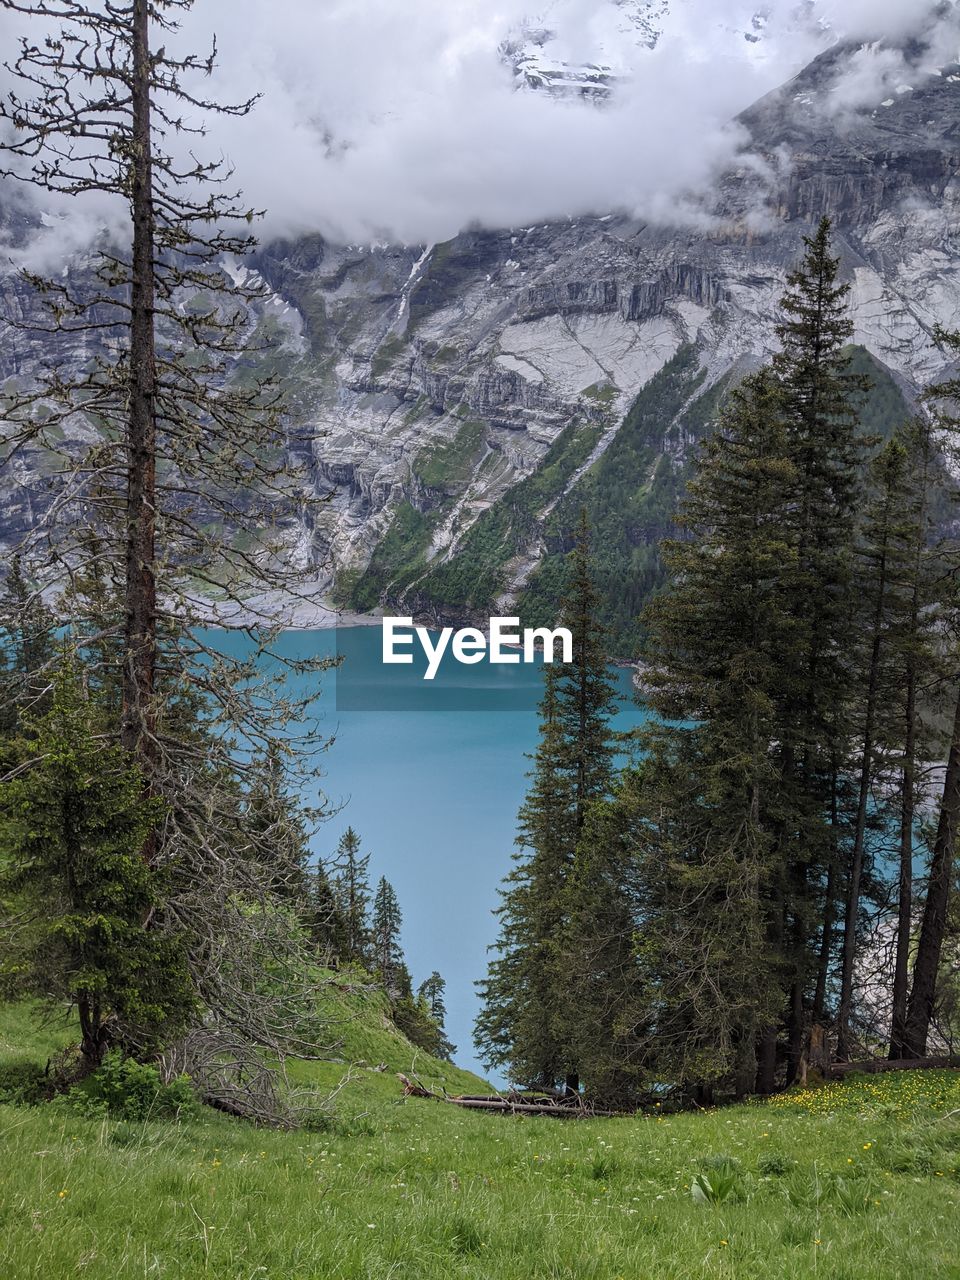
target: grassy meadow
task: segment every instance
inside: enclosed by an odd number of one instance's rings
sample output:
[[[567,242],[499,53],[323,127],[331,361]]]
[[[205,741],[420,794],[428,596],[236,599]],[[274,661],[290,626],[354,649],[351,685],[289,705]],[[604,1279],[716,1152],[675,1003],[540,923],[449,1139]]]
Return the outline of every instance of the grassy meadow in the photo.
[[[722,1110],[583,1122],[482,1115],[429,1100],[402,1099],[394,1071],[414,1069],[424,1079],[452,1090],[478,1087],[475,1078],[420,1055],[385,1024],[372,997],[344,1036],[344,1048],[369,1064],[352,1068],[327,1126],[312,1132],[263,1131],[213,1113],[185,1122],[134,1123],[75,1115],[64,1103],[0,1106],[0,1278],[152,1278],[233,1280],[449,1280],[665,1280],[827,1277],[831,1280],[960,1277],[960,1074],[934,1071],[866,1077]],[[42,1059],[52,1040],[25,1009],[5,1011],[0,1036],[0,1060]],[[301,1065],[300,1082],[326,1090],[345,1076],[344,1064]]]

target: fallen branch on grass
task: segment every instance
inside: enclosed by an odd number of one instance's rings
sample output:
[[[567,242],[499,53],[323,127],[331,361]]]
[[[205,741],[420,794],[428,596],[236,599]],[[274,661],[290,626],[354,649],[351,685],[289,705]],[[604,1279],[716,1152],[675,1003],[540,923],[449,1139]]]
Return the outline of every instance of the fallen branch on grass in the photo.
[[[877,1073],[893,1071],[910,1071],[928,1069],[960,1068],[960,1056],[941,1056],[918,1059],[871,1059],[847,1063],[832,1063],[826,1071],[827,1078],[839,1078],[852,1073]]]
[[[551,1098],[531,1098],[516,1094],[480,1096],[476,1095],[450,1095],[429,1089],[418,1080],[412,1080],[401,1072],[396,1074],[403,1086],[404,1096],[428,1098],[465,1108],[510,1114],[539,1115],[562,1118],[579,1118],[612,1117],[622,1113],[594,1108],[576,1094],[569,1095],[569,1102]]]

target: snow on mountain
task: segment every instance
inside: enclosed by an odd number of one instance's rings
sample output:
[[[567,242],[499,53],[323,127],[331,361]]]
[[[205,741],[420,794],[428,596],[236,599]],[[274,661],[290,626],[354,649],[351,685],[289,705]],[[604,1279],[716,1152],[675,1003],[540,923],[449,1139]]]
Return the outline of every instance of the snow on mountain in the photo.
[[[619,81],[642,72],[643,58],[666,39],[701,45],[704,56],[751,46],[750,57],[767,58],[772,43],[802,37],[813,49],[825,46],[831,38],[828,25],[818,14],[813,0],[803,0],[784,16],[750,2],[737,7],[728,7],[704,27],[691,10],[666,0],[601,0],[585,19],[578,6],[566,0],[556,0],[522,22],[504,38],[499,50],[502,60],[512,69],[518,89],[545,91],[555,96],[604,100],[614,91]]]

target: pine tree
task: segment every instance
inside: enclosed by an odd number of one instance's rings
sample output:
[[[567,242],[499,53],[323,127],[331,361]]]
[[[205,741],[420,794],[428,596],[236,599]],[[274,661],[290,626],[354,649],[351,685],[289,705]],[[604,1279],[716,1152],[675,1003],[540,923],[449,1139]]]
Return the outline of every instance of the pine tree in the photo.
[[[704,446],[681,516],[689,538],[664,548],[673,577],[671,588],[649,608],[645,698],[662,718],[648,730],[641,788],[643,821],[635,824],[636,854],[642,887],[641,955],[652,1008],[649,1018],[653,1031],[643,1044],[645,1069],[709,1090],[717,1083],[730,1080],[739,1093],[753,1088],[758,1072],[757,1045],[769,1020],[779,1016],[785,994],[783,920],[788,870],[772,833],[780,826],[797,827],[791,792],[784,793],[778,752],[782,730],[784,653],[796,640],[787,583],[796,567],[799,536],[785,515],[794,503],[798,477],[791,450],[782,389],[768,371],[747,378],[731,397],[716,433]]]
[[[905,536],[903,576],[904,606],[896,642],[895,688],[899,691],[893,705],[901,726],[898,736],[900,781],[897,898],[897,933],[893,980],[889,1057],[894,1060],[908,1056],[905,1036],[911,953],[914,940],[913,913],[913,867],[917,834],[917,817],[924,799],[921,758],[934,750],[920,713],[921,696],[937,672],[937,634],[941,621],[938,582],[943,581],[943,567],[937,554],[931,552],[931,533],[934,520],[934,500],[940,472],[933,422],[927,417],[914,419],[899,434],[907,454],[908,495],[904,506]]]
[[[158,469],[177,456],[185,489],[196,472],[185,445],[189,417],[209,421],[209,438],[195,452],[212,460],[221,428],[231,430],[234,448],[250,433],[247,410],[226,393],[222,412],[216,409],[205,385],[215,371],[210,356],[215,349],[236,349],[240,325],[217,307],[205,316],[176,306],[175,292],[208,288],[221,299],[226,281],[216,262],[221,253],[249,252],[249,236],[223,229],[242,222],[246,212],[218,187],[227,176],[221,164],[179,163],[171,153],[171,138],[198,131],[186,123],[184,109],[246,114],[253,101],[226,108],[200,100],[182,83],[185,77],[212,70],[213,58],[169,55],[154,39],[176,30],[175,11],[189,6],[178,0],[132,0],[129,6],[104,10],[82,4],[59,6],[40,2],[16,7],[24,14],[57,23],[59,30],[44,42],[23,41],[11,71],[30,99],[11,91],[0,104],[0,114],[12,127],[3,147],[11,156],[3,174],[59,196],[80,197],[95,191],[118,197],[130,208],[127,249],[105,249],[87,296],[70,282],[24,274],[48,314],[47,327],[60,334],[113,334],[118,350],[93,359],[76,378],[67,381],[59,368],[10,401],[9,420],[23,425],[11,443],[22,449],[49,442],[68,474],[118,475],[112,492],[96,481],[94,494],[80,488],[88,519],[77,516],[79,528],[103,526],[103,509],[112,510],[117,557],[122,565],[123,700],[120,731],[124,747],[135,754],[149,783],[158,768],[156,685],[159,615],[157,574],[164,547],[158,547],[158,515],[169,505],[169,483],[158,487]],[[116,435],[111,468],[103,458],[68,459],[55,436],[80,413],[107,428],[99,451]],[[57,564],[64,567],[73,552],[60,532],[61,544],[50,546]],[[196,351],[190,374],[175,343]],[[166,565],[167,589],[177,575]],[[157,852],[149,839],[147,857]]]
[[[890,685],[890,650],[900,623],[904,601],[902,597],[903,553],[911,535],[903,516],[907,495],[907,450],[896,437],[885,446],[871,464],[869,480],[875,495],[867,510],[860,541],[858,578],[863,625],[860,646],[864,656],[856,690],[858,754],[852,848],[850,852],[841,956],[840,991],[837,1018],[837,1058],[846,1062],[851,1048],[850,1021],[854,995],[854,967],[857,951],[870,800],[884,767],[884,707],[896,693]]]
[[[164,875],[146,864],[140,856],[144,835],[158,819],[158,801],[143,796],[143,778],[125,750],[111,743],[95,707],[85,698],[76,665],[67,660],[55,676],[52,704],[44,714],[23,711],[20,738],[5,744],[3,755],[8,768],[14,764],[0,792],[0,907],[3,941],[0,951],[0,982],[5,997],[37,997],[60,1013],[74,1007],[79,1017],[82,1055],[87,1071],[96,1068],[111,1045],[140,1055],[154,1053],[179,1034],[195,1015],[195,993],[181,939],[174,930],[149,927],[152,917],[163,906]]]
[[[572,789],[572,821],[574,833],[580,835],[591,802],[609,795],[613,777],[613,755],[609,722],[617,707],[616,687],[609,676],[605,629],[600,622],[601,600],[593,580],[591,553],[591,533],[586,508],[582,508],[576,528],[574,546],[569,556],[569,572],[566,590],[560,604],[559,625],[569,629],[573,640],[572,662],[558,670],[555,692],[555,712],[560,733],[561,766],[570,778]]]
[[[566,921],[565,890],[590,805],[608,795],[613,783],[613,752],[609,720],[616,707],[616,690],[609,679],[597,598],[590,567],[590,533],[585,511],[581,513],[574,547],[568,557],[568,583],[559,612],[559,625],[569,628],[573,642],[572,661],[564,665],[544,664],[544,695],[540,707],[540,740],[534,759],[531,788],[520,811],[515,864],[506,879],[499,910],[500,933],[486,981],[480,983],[483,1007],[475,1028],[475,1039],[489,1065],[509,1065],[516,1080],[541,1087],[579,1087],[578,1068],[570,1041],[564,953],[561,941]]]
[[[340,959],[364,965],[371,964],[371,941],[369,917],[370,893],[368,870],[370,855],[360,855],[360,838],[352,827],[348,827],[341,838],[333,862],[336,873],[333,884],[338,911],[343,921],[343,934]]]
[[[436,1039],[432,1051],[434,1055],[451,1061],[457,1048],[447,1037],[445,1026],[446,1016],[445,994],[446,984],[439,972],[434,971],[417,989],[417,998],[436,1027]]]
[[[772,364],[781,389],[789,457],[797,472],[796,496],[783,515],[795,527],[797,552],[789,583],[794,633],[783,654],[782,681],[784,707],[780,752],[783,791],[792,797],[793,825],[783,824],[777,836],[790,881],[786,887],[787,949],[791,971],[788,1023],[788,1082],[794,1078],[802,1051],[807,987],[811,977],[819,906],[821,938],[827,931],[831,906],[823,902],[822,886],[836,857],[837,830],[829,818],[837,803],[835,789],[846,770],[849,727],[844,718],[850,695],[849,629],[855,513],[865,441],[859,432],[858,405],[867,384],[851,370],[847,343],[853,331],[848,312],[849,285],[839,283],[839,259],[831,254],[830,221],[823,217],[814,236],[805,238],[803,260],[788,276],[777,333],[782,345]],[[770,1030],[765,1055],[766,1088],[773,1084]]]
[[[143,861],[168,871],[165,901],[151,919],[158,930],[174,922],[187,947],[197,998],[197,1024],[172,1052],[209,1093],[218,1090],[225,1056],[251,1079],[268,1080],[267,1062],[316,1042],[316,989],[294,913],[278,911],[270,857],[241,822],[253,772],[247,757],[264,757],[272,740],[284,743],[291,792],[315,773],[315,757],[327,744],[308,708],[317,691],[312,680],[292,691],[289,676],[323,670],[329,659],[268,663],[277,624],[260,602],[295,597],[310,570],[288,554],[304,494],[277,383],[242,370],[269,291],[261,281],[228,265],[254,248],[251,225],[258,216],[231,188],[229,167],[193,154],[208,113],[247,114],[255,99],[225,107],[198,97],[197,85],[215,69],[215,54],[173,53],[179,18],[193,0],[134,0],[122,5],[29,1],[13,6],[30,25],[8,65],[10,91],[0,100],[0,175],[65,201],[126,211],[126,218],[53,278],[24,270],[19,283],[32,304],[4,318],[15,331],[41,332],[83,356],[44,363],[5,387],[3,461],[10,477],[15,456],[48,479],[21,548],[35,591],[61,593],[55,609],[64,640],[83,661],[111,744],[118,741],[137,764],[147,797],[162,800],[163,823],[144,832]],[[220,644],[208,624],[211,595],[223,611],[242,610],[251,645]],[[263,978],[268,968],[286,996],[266,999]],[[299,738],[290,734],[290,721],[304,724]]]
[[[500,923],[496,957],[490,962],[486,980],[478,984],[483,1007],[475,1025],[475,1040],[487,1065],[508,1066],[517,1081],[547,1089],[566,1076],[569,1067],[554,1031],[556,997],[553,945],[562,924],[561,896],[577,839],[571,820],[574,796],[570,780],[562,766],[563,745],[556,703],[557,669],[548,665],[544,670],[544,696],[540,705],[540,742],[534,758],[531,787],[521,808],[514,863],[501,891],[501,904],[497,911]]]
[[[565,922],[558,946],[564,983],[560,1007],[564,1016],[564,1035],[579,1070],[583,1088],[590,1099],[609,1106],[630,1106],[642,1082],[639,1046],[649,1028],[646,1021],[648,1013],[637,949],[637,933],[643,919],[642,898],[639,885],[637,852],[647,818],[640,802],[642,790],[638,775],[629,770],[618,781],[612,798],[592,803],[578,842],[574,866],[564,890]]]
[[[244,829],[252,837],[249,857],[262,859],[272,892],[302,909],[305,905],[308,891],[307,863],[309,856],[305,815],[294,797],[287,792],[285,773],[278,744],[270,742],[265,758],[252,779],[246,797],[244,820]]]
[[[346,922],[331,879],[323,863],[318,861],[308,872],[308,885],[304,916],[308,933],[322,963],[331,967],[336,967],[347,958],[347,931]]]
[[[411,984],[400,941],[402,914],[395,891],[389,882],[382,876],[378,883],[373,902],[370,927],[370,945],[374,971],[392,1000],[411,995]]]
[[[9,571],[0,591],[0,733],[15,733],[22,710],[42,711],[48,702],[56,656],[54,639],[55,623],[52,613],[44,604],[37,586],[29,581],[21,557],[16,554],[12,557]]]

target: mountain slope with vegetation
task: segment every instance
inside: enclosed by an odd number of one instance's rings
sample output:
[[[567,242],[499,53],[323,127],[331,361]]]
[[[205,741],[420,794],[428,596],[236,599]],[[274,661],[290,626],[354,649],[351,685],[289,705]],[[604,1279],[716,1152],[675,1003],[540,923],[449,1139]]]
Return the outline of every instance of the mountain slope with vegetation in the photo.
[[[318,1059],[287,1060],[285,1069],[289,1085],[300,1101],[323,1109],[329,1096],[331,1119],[338,1115],[344,1100],[348,1100],[344,1114],[351,1115],[372,1099],[382,1102],[400,1095],[397,1073],[414,1074],[429,1088],[454,1094],[489,1092],[486,1082],[448,1060],[437,1058],[410,1041],[395,1024],[387,996],[365,974],[358,972],[322,975],[328,980],[320,989],[317,1014],[325,1030],[324,1044],[317,1046]],[[45,1070],[78,1040],[78,1029],[72,1020],[48,1018],[36,1005],[25,1003],[0,1008],[0,1101],[10,1101],[23,1079],[43,1092],[43,1081],[37,1079],[35,1068]]]
[[[711,231],[650,224],[617,212],[534,226],[469,230],[437,245],[336,245],[315,234],[263,245],[249,265],[231,267],[248,296],[247,334],[262,348],[237,360],[232,385],[248,388],[262,372],[281,375],[290,407],[286,454],[301,470],[303,499],[277,513],[286,547],[310,572],[313,592],[355,609],[410,607],[428,616],[458,619],[519,597],[540,562],[525,605],[536,616],[556,604],[554,556],[569,521],[563,511],[591,492],[583,471],[592,463],[597,484],[611,482],[632,451],[637,398],[648,395],[645,481],[649,491],[627,512],[629,532],[603,521],[597,546],[613,571],[626,562],[638,572],[629,607],[663,582],[653,543],[674,508],[699,423],[687,396],[649,408],[664,367],[689,361],[702,398],[768,356],[784,276],[821,212],[831,217],[851,301],[854,335],[909,397],[942,374],[950,359],[936,341],[936,325],[953,325],[960,300],[955,230],[958,193],[955,136],[957,66],[931,67],[921,38],[902,50],[911,89],[840,114],[822,109],[856,51],[841,45],[745,113],[739,122],[751,139],[743,167],[728,174],[707,201]],[[0,378],[10,388],[40,369],[52,353],[81,370],[87,347],[69,334],[46,338],[17,331],[0,351]],[[19,490],[0,516],[0,538],[9,545],[43,516],[52,455],[24,460]],[[8,314],[33,316],[37,303],[21,280],[0,269],[0,292]],[[626,649],[634,642],[626,618],[610,618]],[[202,294],[184,287],[182,306],[202,310]]]
[[[732,370],[704,390],[705,373],[692,346],[684,346],[639,393],[611,444],[556,505],[544,522],[545,552],[517,602],[522,616],[532,625],[552,624],[565,584],[564,557],[574,544],[574,530],[581,508],[586,508],[593,531],[594,572],[601,599],[599,615],[609,633],[610,653],[629,658],[638,655],[642,634],[640,616],[645,604],[666,584],[668,574],[660,552],[660,541],[675,536],[677,512],[700,444],[716,427],[722,405],[740,379],[740,370]],[[860,408],[861,430],[881,442],[910,417],[912,406],[900,383],[864,347],[851,348],[851,370],[869,381]]]

